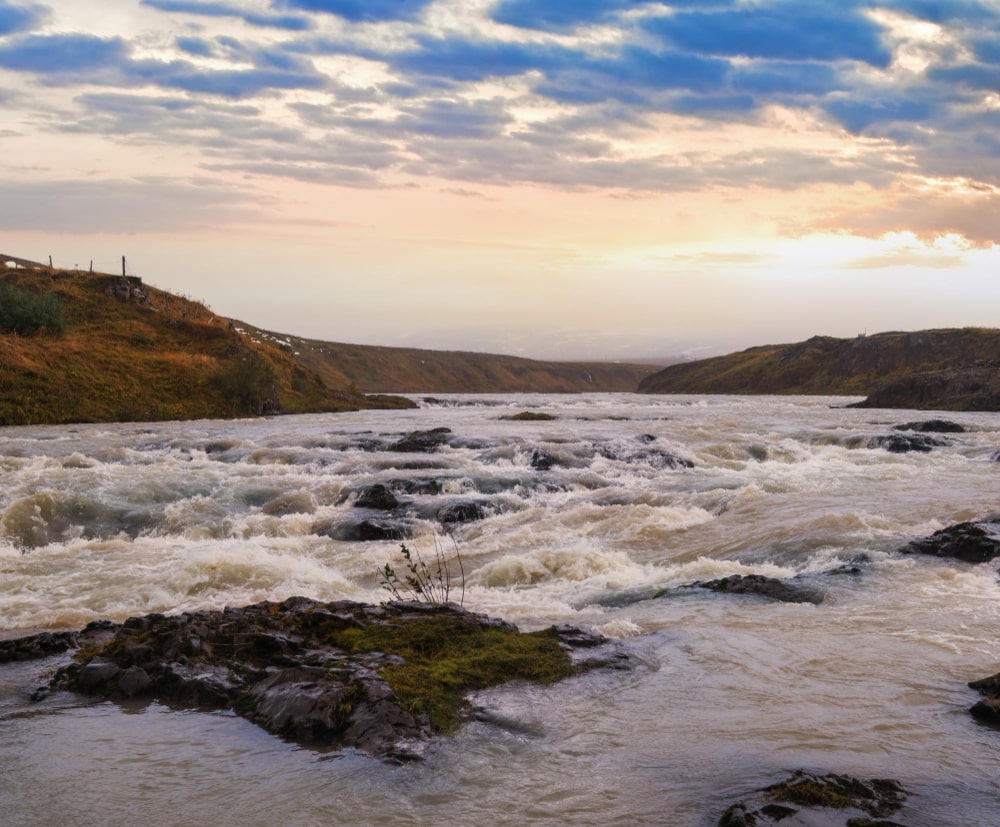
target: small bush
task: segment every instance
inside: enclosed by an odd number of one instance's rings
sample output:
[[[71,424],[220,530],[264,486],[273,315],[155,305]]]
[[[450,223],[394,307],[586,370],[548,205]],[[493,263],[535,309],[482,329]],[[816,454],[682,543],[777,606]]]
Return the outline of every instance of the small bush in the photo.
[[[400,544],[400,550],[407,572],[400,577],[388,562],[378,570],[379,579],[384,589],[390,592],[394,600],[413,600],[436,604],[445,604],[449,602],[453,583],[453,577],[439,541],[435,538],[435,550],[434,561],[431,568],[426,564],[417,551],[412,551],[404,544]],[[464,567],[456,545],[455,556],[459,569],[458,584],[461,588],[462,594],[459,604],[464,604],[465,584]]]
[[[0,280],[0,331],[27,335],[42,329],[52,333],[61,333],[65,327],[62,304],[55,294],[39,295],[27,290],[20,289]]]

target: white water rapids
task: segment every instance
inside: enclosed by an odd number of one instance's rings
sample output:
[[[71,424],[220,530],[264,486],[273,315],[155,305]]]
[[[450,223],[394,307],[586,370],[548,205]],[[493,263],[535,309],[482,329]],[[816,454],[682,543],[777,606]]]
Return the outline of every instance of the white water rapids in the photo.
[[[6,825],[143,825],[614,824],[714,825],[727,805],[801,768],[898,779],[912,795],[895,819],[910,826],[1000,826],[1000,733],[980,726],[967,713],[976,696],[965,683],[1000,671],[1000,588],[997,564],[974,565],[896,554],[898,546],[950,524],[1000,511],[1000,415],[950,414],[967,432],[935,436],[944,444],[927,453],[891,453],[872,442],[897,424],[932,418],[921,412],[848,410],[830,397],[443,396],[416,409],[224,422],[0,428],[0,634],[82,627],[91,620],[239,605],[294,596],[376,602],[386,599],[375,570],[397,556],[399,542],[345,540],[360,519],[394,520],[413,534],[406,544],[426,553],[445,529],[435,517],[448,504],[477,503],[486,519],[446,526],[465,561],[465,607],[506,618],[526,630],[567,622],[625,640],[638,665],[632,671],[591,673],[550,687],[510,686],[476,696],[490,716],[430,745],[425,761],[400,768],[361,756],[319,753],[286,744],[233,715],[90,701],[60,692],[34,704],[27,697],[57,660],[0,666],[0,822]],[[748,573],[803,580],[827,594],[819,606],[681,588],[694,582]],[[393,488],[403,505],[392,517],[353,506],[359,490],[376,482]],[[448,427],[447,442],[431,454],[386,450],[408,432]],[[526,409],[551,413],[552,422],[503,419]]]

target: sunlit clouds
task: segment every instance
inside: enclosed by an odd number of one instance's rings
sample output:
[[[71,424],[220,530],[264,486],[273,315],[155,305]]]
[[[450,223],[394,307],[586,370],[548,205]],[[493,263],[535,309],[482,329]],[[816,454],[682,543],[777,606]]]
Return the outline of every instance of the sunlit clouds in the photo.
[[[155,285],[203,298],[219,311],[271,329],[342,341],[510,351],[546,357],[637,357],[887,329],[997,324],[1000,215],[1000,2],[902,0],[647,2],[498,0],[73,0],[0,0],[0,251],[69,265],[93,258],[108,267],[125,253],[134,271]]]

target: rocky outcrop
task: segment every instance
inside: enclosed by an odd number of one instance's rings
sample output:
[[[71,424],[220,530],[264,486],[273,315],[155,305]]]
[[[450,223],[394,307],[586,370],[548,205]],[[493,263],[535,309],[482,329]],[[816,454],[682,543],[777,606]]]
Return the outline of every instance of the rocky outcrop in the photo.
[[[992,727],[1000,729],[1000,672],[990,677],[969,683],[969,687],[979,692],[982,697],[970,710],[971,714],[979,721]]]
[[[344,601],[325,603],[299,597],[279,603],[265,602],[242,608],[129,618],[124,624],[94,623],[81,633],[45,634],[0,645],[0,659],[25,659],[80,646],[73,663],[58,670],[49,686],[113,699],[148,698],[206,709],[229,709],[271,732],[299,743],[359,749],[394,761],[418,756],[420,741],[456,726],[465,707],[464,694],[518,678],[549,683],[586,668],[623,665],[628,657],[603,637],[564,626],[525,635],[506,622],[466,611],[454,604],[396,603],[374,606]]]
[[[409,434],[389,446],[389,450],[398,452],[411,453],[431,453],[441,446],[447,443],[451,429],[444,427],[439,427],[426,431],[416,431]]]
[[[752,574],[750,575],[733,575],[717,580],[693,583],[691,587],[698,587],[721,593],[748,595],[755,595],[782,602],[820,604],[825,597],[822,591],[813,587],[761,575]]]
[[[971,563],[981,563],[988,562],[1000,556],[1000,515],[992,515],[981,520],[964,522],[942,529],[925,538],[912,541],[898,550],[907,555],[916,553],[957,559]]]
[[[904,827],[896,822],[886,819],[901,808],[908,794],[897,781],[886,779],[860,780],[847,775],[830,774],[824,775],[798,770],[788,780],[762,789],[749,799],[732,805],[724,813],[718,823],[719,827],[769,827],[783,822],[801,825],[812,824],[828,827]]]

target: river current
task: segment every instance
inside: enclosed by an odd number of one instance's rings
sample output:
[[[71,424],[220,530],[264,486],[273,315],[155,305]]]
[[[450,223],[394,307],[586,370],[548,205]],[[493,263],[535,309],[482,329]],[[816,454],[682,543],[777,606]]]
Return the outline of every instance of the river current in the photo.
[[[316,752],[283,742],[232,715],[93,701],[60,692],[34,703],[28,697],[60,659],[0,666],[0,822],[6,825],[295,825],[715,824],[726,806],[798,768],[898,779],[912,795],[894,819],[911,826],[1000,826],[1000,733],[978,725],[967,712],[977,696],[965,684],[1000,671],[1000,587],[997,564],[972,565],[896,553],[903,542],[1000,509],[1000,415],[947,414],[966,428],[929,452],[893,453],[878,445],[900,423],[931,418],[926,412],[847,410],[839,397],[534,396],[449,396],[420,401],[420,409],[246,420],[0,429],[0,635],[82,627],[91,620],[239,605],[294,596],[376,602],[387,599],[375,571],[397,558],[399,540],[351,540],[363,518],[406,529],[411,547],[433,553],[435,539],[463,556],[465,607],[505,618],[528,630],[565,622],[621,638],[636,662],[632,670],[595,672],[549,687],[512,685],[475,696],[488,714],[429,746],[424,761],[399,768],[356,754]],[[799,579],[825,592],[823,603],[783,603],[683,586],[736,573]],[[389,486],[403,503],[392,516],[355,507],[359,491],[377,482]],[[393,450],[404,434],[450,428],[430,454]],[[473,506],[484,519],[442,524],[440,517],[453,505]],[[511,421],[524,410],[547,412],[552,421]]]

